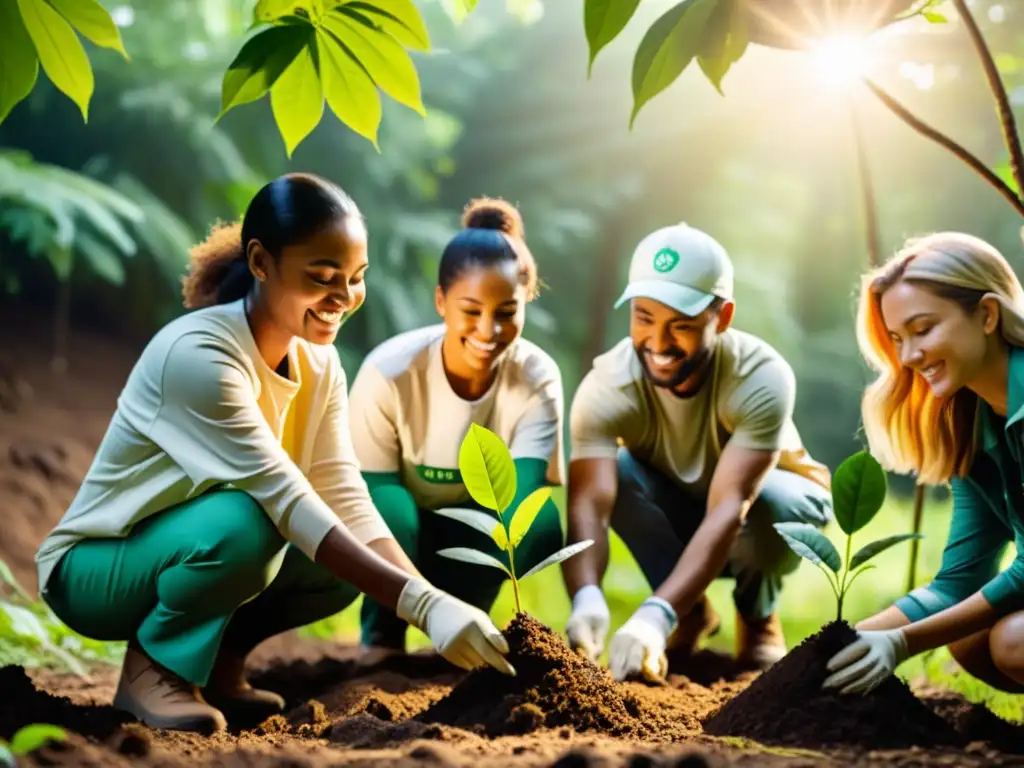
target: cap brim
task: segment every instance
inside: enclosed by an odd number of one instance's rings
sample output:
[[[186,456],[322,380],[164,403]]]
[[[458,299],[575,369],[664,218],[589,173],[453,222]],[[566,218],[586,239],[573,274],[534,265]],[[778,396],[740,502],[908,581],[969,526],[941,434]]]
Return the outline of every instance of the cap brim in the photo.
[[[716,296],[683,285],[662,281],[641,281],[629,284],[613,307],[617,308],[632,298],[648,298],[659,302],[685,315],[692,317],[699,315],[708,308]]]

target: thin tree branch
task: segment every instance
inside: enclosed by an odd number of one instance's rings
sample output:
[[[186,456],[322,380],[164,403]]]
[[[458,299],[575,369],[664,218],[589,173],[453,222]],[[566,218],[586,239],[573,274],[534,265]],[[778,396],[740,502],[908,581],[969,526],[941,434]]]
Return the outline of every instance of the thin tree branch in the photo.
[[[963,20],[969,35],[978,54],[990,88],[996,100],[1001,128],[1010,157],[1010,165],[1018,190],[1024,196],[1024,153],[1015,123],[1015,118],[1004,86],[990,50],[964,0],[953,0],[953,3]]]
[[[863,78],[866,85],[892,112],[916,131],[947,149],[973,169],[1006,198],[1019,213],[1024,217],[1024,201],[1001,179],[974,155],[954,140],[925,123],[911,113],[883,89],[868,78]]]
[[[868,254],[869,267],[874,268],[881,264],[881,245],[875,192],[867,156],[865,143],[856,106],[853,99],[849,99],[848,106],[851,129],[854,138],[857,167],[864,219],[864,231]]]

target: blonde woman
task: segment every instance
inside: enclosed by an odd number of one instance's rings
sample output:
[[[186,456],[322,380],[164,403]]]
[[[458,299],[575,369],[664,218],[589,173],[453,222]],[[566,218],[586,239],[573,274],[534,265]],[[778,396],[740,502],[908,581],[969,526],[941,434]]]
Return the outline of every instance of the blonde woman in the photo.
[[[1024,290],[1009,265],[994,247],[980,239],[962,233],[942,232],[909,242],[889,263],[864,278],[857,322],[858,339],[863,354],[879,375],[863,397],[863,422],[872,453],[891,471],[916,474],[927,484],[951,483],[954,505],[951,525],[939,572],[933,580],[857,626],[859,638],[830,659],[825,687],[841,691],[866,693],[882,683],[905,658],[945,645],[968,673],[1005,692],[1024,692],[1024,389]],[[1003,554],[1010,543],[1016,543],[1017,557],[1000,573]]]

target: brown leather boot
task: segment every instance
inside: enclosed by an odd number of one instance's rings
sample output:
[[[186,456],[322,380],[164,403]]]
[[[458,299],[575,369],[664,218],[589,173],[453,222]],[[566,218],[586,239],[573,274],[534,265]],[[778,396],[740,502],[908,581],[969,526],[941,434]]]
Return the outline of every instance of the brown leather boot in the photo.
[[[233,725],[256,724],[270,716],[282,712],[285,706],[284,698],[273,692],[252,687],[247,680],[245,674],[245,657],[222,650],[219,654],[207,685],[202,690],[203,698],[224,712]]]
[[[762,621],[747,621],[737,613],[736,618],[736,638],[737,660],[741,663],[763,671],[786,655],[787,651],[785,638],[781,624],[777,614],[773,613]]]
[[[697,649],[698,645],[716,634],[720,627],[720,618],[712,606],[706,595],[702,595],[690,612],[679,618],[677,627],[668,640],[666,645],[671,657],[676,660],[689,656]]]
[[[147,725],[156,728],[209,733],[226,728],[226,719],[220,711],[203,700],[195,686],[154,662],[139,649],[129,645],[126,652],[117,689],[113,701],[114,707],[128,712]]]

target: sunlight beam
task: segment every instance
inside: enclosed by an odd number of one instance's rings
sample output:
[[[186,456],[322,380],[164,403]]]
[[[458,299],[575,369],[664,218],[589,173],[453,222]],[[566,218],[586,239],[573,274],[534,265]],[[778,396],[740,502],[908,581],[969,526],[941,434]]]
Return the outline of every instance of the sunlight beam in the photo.
[[[853,35],[831,35],[816,43],[812,50],[813,64],[817,76],[827,87],[835,89],[845,89],[867,73],[869,61],[865,37]]]

